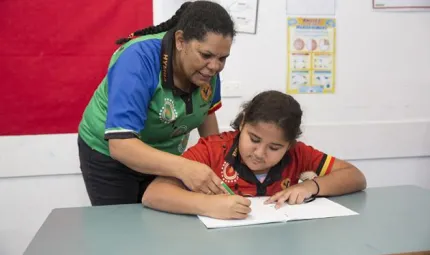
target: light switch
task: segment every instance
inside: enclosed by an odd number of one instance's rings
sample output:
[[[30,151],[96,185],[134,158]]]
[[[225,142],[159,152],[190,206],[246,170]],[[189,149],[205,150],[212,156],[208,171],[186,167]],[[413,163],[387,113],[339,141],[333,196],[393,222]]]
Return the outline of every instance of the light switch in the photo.
[[[242,97],[243,92],[241,87],[241,83],[236,81],[227,81],[221,84],[221,96],[225,98],[229,98]]]

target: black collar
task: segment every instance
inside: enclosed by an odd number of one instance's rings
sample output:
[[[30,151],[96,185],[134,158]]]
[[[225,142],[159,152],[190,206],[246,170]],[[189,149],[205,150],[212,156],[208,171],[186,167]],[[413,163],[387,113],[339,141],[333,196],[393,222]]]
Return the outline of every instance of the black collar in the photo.
[[[264,182],[262,183],[258,180],[252,170],[249,169],[246,165],[242,163],[238,147],[240,132],[236,135],[233,144],[229,151],[225,157],[225,161],[231,165],[239,175],[242,179],[250,183],[257,185],[257,195],[265,195],[267,186],[271,185],[273,183],[282,179],[282,173],[284,169],[291,159],[287,150],[284,156],[279,163],[272,167],[269,171]]]
[[[161,51],[161,74],[162,72],[161,78],[162,86],[165,88],[172,89],[173,95],[178,96],[188,95],[189,93],[182,90],[174,85],[173,76],[173,56],[174,52],[173,50],[175,45],[174,40],[174,31],[172,30],[167,31],[162,40]],[[197,88],[197,86],[193,85],[191,91]]]

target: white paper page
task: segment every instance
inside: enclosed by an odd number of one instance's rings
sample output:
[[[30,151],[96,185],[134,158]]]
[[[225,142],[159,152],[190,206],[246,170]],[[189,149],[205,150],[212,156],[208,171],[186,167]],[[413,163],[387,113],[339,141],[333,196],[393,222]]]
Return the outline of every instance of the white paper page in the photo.
[[[236,28],[237,32],[252,33],[256,33],[256,27],[258,8],[258,0],[217,0],[214,2],[217,2],[223,6],[232,17],[234,21]]]
[[[224,220],[216,219],[204,216],[198,216],[200,220],[204,223],[207,228],[219,228],[240,226],[260,224],[276,222],[284,222],[286,219],[284,214],[280,211],[274,209],[273,205],[265,205],[264,202],[268,197],[254,197],[249,199],[251,200],[251,212],[247,218],[242,220]]]
[[[293,15],[335,15],[335,0],[287,0],[287,13]]]
[[[343,206],[328,199],[324,198],[317,198],[313,201],[305,204],[294,205],[290,205],[286,204],[278,210],[287,216],[288,221],[295,220],[300,220],[313,219],[335,217],[355,215],[359,214]]]

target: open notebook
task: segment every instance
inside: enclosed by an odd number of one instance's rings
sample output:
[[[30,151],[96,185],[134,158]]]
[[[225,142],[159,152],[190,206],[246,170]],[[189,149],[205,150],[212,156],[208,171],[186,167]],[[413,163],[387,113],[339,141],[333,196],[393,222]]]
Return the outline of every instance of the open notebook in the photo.
[[[268,197],[250,197],[252,211],[246,219],[240,220],[224,220],[216,219],[204,216],[198,216],[200,220],[204,223],[207,228],[216,228],[231,227],[249,225],[279,222],[284,222],[296,220],[302,220],[335,217],[354,215],[358,215],[359,214],[337,203],[325,198],[317,198],[313,201],[305,204],[295,205],[290,205],[286,203],[285,205],[278,209],[274,209],[274,204],[265,205],[264,202]]]

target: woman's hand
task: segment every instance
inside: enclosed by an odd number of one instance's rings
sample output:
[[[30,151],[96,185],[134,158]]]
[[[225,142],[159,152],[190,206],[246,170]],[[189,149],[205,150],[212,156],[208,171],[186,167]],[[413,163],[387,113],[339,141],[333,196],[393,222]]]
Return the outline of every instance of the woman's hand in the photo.
[[[238,195],[214,195],[212,196],[208,196],[207,203],[207,211],[205,214],[210,217],[220,219],[245,219],[251,211],[250,204],[251,206],[251,201],[248,199]]]
[[[210,167],[204,164],[200,163],[196,161],[190,161],[181,172],[179,175],[179,177],[187,188],[193,191],[202,193],[207,194],[222,194],[227,193],[225,189],[221,186],[222,181],[213,171]]]
[[[280,208],[286,201],[290,204],[302,204],[305,199],[310,197],[317,192],[317,188],[316,184],[312,181],[304,181],[304,182],[291,186],[284,190],[277,193],[264,202],[267,204],[276,202],[275,208]]]

